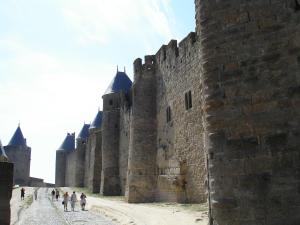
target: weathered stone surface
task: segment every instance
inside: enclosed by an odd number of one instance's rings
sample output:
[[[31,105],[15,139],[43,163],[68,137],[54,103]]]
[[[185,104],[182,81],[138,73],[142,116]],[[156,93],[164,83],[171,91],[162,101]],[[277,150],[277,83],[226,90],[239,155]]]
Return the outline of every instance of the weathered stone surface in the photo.
[[[9,225],[10,223],[10,200],[12,195],[13,179],[14,166],[12,163],[4,162],[0,162],[0,224],[3,225]]]
[[[130,141],[129,150],[128,177],[126,195],[128,202],[136,203],[139,202],[148,202],[155,201],[155,193],[157,180],[156,163],[156,155],[157,151],[156,146],[156,102],[155,71],[154,56],[145,56],[145,64],[142,65],[141,59],[137,59],[134,64],[134,82],[132,88],[132,117],[130,127]]]
[[[90,134],[88,140],[88,142],[85,155],[85,187],[89,187],[87,188],[93,193],[99,193],[100,191],[101,172],[102,166],[102,133],[100,128],[92,128],[94,129],[90,129]]]
[[[30,172],[31,152],[31,148],[26,146],[5,146],[4,148],[10,162],[14,163],[14,184],[23,185],[28,185],[28,184],[30,180]]]
[[[265,1],[261,0],[253,1],[206,1],[196,0],[196,21],[200,44],[199,54],[203,62],[204,94],[205,131],[207,135],[207,151],[210,155],[209,162],[211,209],[211,224],[219,225],[258,224],[272,225],[277,224],[285,224],[294,225],[300,223],[299,208],[300,201],[299,184],[299,141],[298,137],[300,130],[299,122],[300,118],[298,100],[299,73],[298,52],[299,44],[297,40],[299,27],[300,15],[296,8],[296,1]]]
[[[120,183],[119,168],[119,150],[120,118],[120,93],[112,93],[103,96],[103,110],[102,133],[102,162],[101,183],[100,192],[104,195],[120,195],[121,191]]]
[[[66,154],[64,150],[60,150],[56,151],[56,159],[55,176],[55,186],[59,187],[63,187],[65,186],[65,182],[66,166]]]

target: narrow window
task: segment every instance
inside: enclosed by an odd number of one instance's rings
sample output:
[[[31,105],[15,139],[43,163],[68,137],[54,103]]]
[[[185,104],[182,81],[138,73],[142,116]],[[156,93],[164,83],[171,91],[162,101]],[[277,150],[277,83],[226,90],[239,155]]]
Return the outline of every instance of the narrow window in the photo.
[[[166,110],[166,114],[167,122],[170,122],[171,120],[171,109],[169,105]]]
[[[109,105],[113,105],[113,101],[111,100],[109,100]]]
[[[192,95],[191,91],[189,91],[185,93],[185,107],[187,111],[189,109],[192,108]]]

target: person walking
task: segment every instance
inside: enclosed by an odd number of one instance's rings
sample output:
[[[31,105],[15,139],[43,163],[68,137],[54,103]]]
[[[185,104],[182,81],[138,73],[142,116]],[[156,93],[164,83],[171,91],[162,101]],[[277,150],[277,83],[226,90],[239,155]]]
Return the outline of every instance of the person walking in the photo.
[[[55,190],[53,189],[51,193],[52,199],[53,202],[54,200],[55,194]]]
[[[59,196],[59,191],[60,190],[56,189],[56,199],[58,202],[58,199],[60,195]]]
[[[80,202],[81,208],[84,212],[85,209],[86,201],[86,196],[83,192],[80,197]]]
[[[75,193],[75,191],[73,191],[73,194],[71,196],[71,207],[73,212],[75,209],[75,204],[77,201],[77,197]]]
[[[24,200],[25,194],[25,190],[22,186],[21,191],[21,200]]]
[[[63,199],[64,211],[69,211],[67,209],[69,198],[68,192],[67,192],[63,195]]]
[[[36,201],[37,199],[37,193],[38,189],[36,188],[34,191],[34,195]]]

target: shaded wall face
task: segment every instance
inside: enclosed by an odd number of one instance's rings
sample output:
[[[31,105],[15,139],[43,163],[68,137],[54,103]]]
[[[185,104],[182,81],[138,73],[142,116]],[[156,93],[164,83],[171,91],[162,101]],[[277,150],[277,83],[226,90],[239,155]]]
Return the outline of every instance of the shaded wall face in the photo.
[[[120,119],[120,98],[119,93],[114,93],[103,96],[103,110],[102,133],[102,161],[101,184],[101,190],[100,190],[103,195],[119,195],[121,191],[120,189],[119,166],[119,151]]]
[[[1,198],[0,205],[0,224],[3,225],[9,225],[10,223],[10,214],[11,216],[10,207],[10,200],[12,195],[13,181],[13,171],[14,171],[12,163],[2,162],[0,162],[0,200]]]
[[[119,171],[120,177],[121,195],[125,195],[125,192],[127,180],[128,160],[129,143],[130,133],[130,110],[125,104],[120,110],[120,131],[119,152]]]
[[[207,116],[206,124],[209,143],[208,147],[211,181],[212,216],[214,224],[222,225],[253,224],[277,225],[282,224],[291,225],[300,224],[300,193],[299,189],[300,179],[299,175],[300,113],[299,107],[300,97],[299,91],[300,83],[300,31],[300,18],[299,5],[294,1],[202,1],[198,0],[201,7],[197,8],[199,18],[197,26],[201,44],[201,55],[203,62],[203,74],[206,88],[205,95],[205,112]]]
[[[28,185],[30,173],[31,150],[29,147],[17,146],[5,146],[5,150],[10,162],[14,163],[14,182],[15,184],[24,185]]]
[[[91,171],[92,165],[91,167],[91,162],[93,159],[91,157],[92,146],[91,145],[91,139],[93,135],[91,134],[90,133],[89,137],[86,150],[85,153],[85,166],[84,164],[85,168],[84,181],[84,186],[86,187],[90,187],[90,181],[89,179],[91,175],[91,173],[92,169]]]
[[[64,151],[63,150],[59,150],[57,151],[56,152],[56,157],[55,180],[55,186],[59,187],[63,187],[67,185],[65,183],[66,165],[66,156]]]
[[[66,164],[65,181],[65,185],[69,187],[75,187],[76,185],[77,166],[77,163],[78,151],[76,150],[72,151],[70,151],[66,153]]]
[[[156,55],[157,61],[157,112],[157,163],[159,171],[158,178],[158,188],[157,199],[167,201],[190,202],[205,202],[206,198],[205,181],[206,177],[205,156],[203,144],[202,107],[202,83],[198,53],[199,45],[193,32],[180,43],[177,49],[177,42],[172,42],[167,46],[162,48]]]
[[[76,150],[77,154],[76,159],[76,169],[75,182],[75,186],[78,187],[84,187],[85,166],[85,157],[87,146],[87,139],[77,139],[77,143]]]
[[[86,174],[87,184],[85,185],[91,192],[95,193],[99,193],[100,191],[101,172],[102,166],[102,134],[101,129],[90,129],[90,133],[88,141],[88,146],[87,150],[89,159],[89,161],[85,163],[89,163],[88,168],[90,169],[86,170]]]
[[[140,61],[135,63],[135,80],[132,89],[132,96],[133,100],[132,109],[132,117],[130,127],[130,139],[128,169],[128,173],[126,193],[126,197],[129,202],[148,202],[155,201],[156,182],[157,176],[155,163],[156,159],[156,111],[155,104],[156,98],[155,75],[155,70],[153,62],[150,57],[146,65],[142,65]]]

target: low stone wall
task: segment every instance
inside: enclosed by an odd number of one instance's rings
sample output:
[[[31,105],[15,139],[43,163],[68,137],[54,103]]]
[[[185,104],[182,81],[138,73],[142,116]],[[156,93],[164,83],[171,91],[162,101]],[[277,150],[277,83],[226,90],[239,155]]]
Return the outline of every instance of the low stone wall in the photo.
[[[11,163],[4,162],[0,162],[0,224],[3,225],[9,225],[10,223],[10,200],[12,195],[13,179],[13,164]]]

